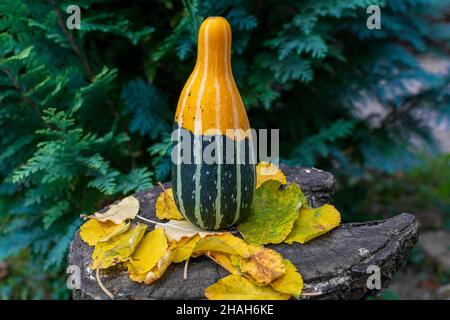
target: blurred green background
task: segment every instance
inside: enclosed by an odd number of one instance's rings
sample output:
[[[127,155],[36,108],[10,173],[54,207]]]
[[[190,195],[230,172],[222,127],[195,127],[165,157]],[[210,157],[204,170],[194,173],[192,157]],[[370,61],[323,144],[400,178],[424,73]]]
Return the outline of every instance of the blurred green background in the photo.
[[[204,18],[213,15],[226,16],[233,29],[232,61],[234,74],[253,128],[280,128],[281,160],[289,164],[318,167],[333,172],[339,182],[335,202],[346,222],[384,218],[403,212],[415,213],[422,225],[422,235],[404,270],[396,275],[392,286],[378,297],[382,299],[432,299],[449,297],[450,163],[450,1],[402,0],[373,1],[355,0],[264,1],[260,0],[225,1],[115,0],[44,1],[0,0],[0,299],[70,299],[65,273],[67,249],[74,233],[81,224],[80,213],[90,213],[119,198],[169,179],[170,134],[178,96],[195,63],[197,28]],[[367,7],[374,4],[381,7],[381,30],[370,30],[366,27]],[[81,30],[68,30],[66,8],[73,3],[81,8]]]

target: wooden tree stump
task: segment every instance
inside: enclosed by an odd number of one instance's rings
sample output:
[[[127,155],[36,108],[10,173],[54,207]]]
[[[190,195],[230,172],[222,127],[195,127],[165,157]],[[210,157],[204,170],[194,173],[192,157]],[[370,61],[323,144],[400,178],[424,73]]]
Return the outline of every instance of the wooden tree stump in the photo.
[[[405,212],[387,220],[345,224],[325,235],[311,241],[304,245],[299,244],[287,245],[283,244],[270,246],[295,264],[302,275],[305,283],[302,298],[315,299],[360,299],[375,293],[376,289],[367,289],[366,280],[372,273],[368,272],[368,266],[373,265],[380,268],[382,288],[387,288],[393,275],[405,261],[408,253],[417,241],[419,225],[414,216]],[[116,299],[204,299],[204,289],[229,273],[204,256],[189,261],[188,280],[183,279],[184,263],[171,265],[162,278],[152,285],[139,284],[130,280],[126,270],[118,268],[101,274],[102,284],[115,295]],[[315,207],[330,202],[335,189],[335,180],[331,174],[314,168],[287,167],[283,165],[282,169],[285,173],[289,182],[297,182],[307,197],[311,205]],[[67,263],[80,267],[81,273],[81,281],[80,288],[73,291],[73,299],[108,299],[95,280],[95,274],[90,267],[93,248],[84,243],[77,232],[71,245]],[[158,187],[134,195],[140,202],[140,215],[155,220],[155,202],[162,190]],[[164,187],[171,187],[168,182]]]

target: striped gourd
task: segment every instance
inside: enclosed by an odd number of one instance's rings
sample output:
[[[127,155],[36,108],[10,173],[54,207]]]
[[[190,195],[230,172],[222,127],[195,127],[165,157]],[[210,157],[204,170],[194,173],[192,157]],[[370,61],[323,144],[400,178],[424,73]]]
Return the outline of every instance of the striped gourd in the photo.
[[[172,166],[172,183],[176,205],[185,218],[200,228],[214,230],[221,229],[235,224],[248,214],[255,189],[255,166],[251,156],[251,136],[249,132],[249,124],[246,112],[234,80],[231,68],[231,29],[227,19],[220,17],[209,17],[201,24],[198,36],[198,48],[196,65],[184,87],[180,96],[175,117],[176,141],[174,151],[176,159],[188,158],[192,161],[174,162]],[[185,136],[190,138],[189,149],[182,149],[176,146]],[[207,161],[203,156],[212,145],[215,151],[211,152],[215,162]],[[245,134],[235,135],[234,129],[242,129]]]

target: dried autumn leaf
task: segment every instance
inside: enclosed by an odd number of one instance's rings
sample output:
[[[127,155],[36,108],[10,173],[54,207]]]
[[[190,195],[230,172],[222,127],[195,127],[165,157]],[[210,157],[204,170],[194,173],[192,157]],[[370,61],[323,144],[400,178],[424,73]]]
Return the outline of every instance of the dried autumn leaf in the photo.
[[[259,188],[265,181],[272,180],[276,180],[280,182],[282,184],[286,184],[287,182],[286,176],[284,174],[277,166],[271,163],[267,162],[261,162],[257,164],[256,169],[257,179],[256,184],[256,188]]]
[[[164,231],[160,229],[155,229],[145,235],[133,253],[129,262],[129,269],[133,269],[133,273],[146,273],[150,271],[167,252],[168,245]]]
[[[80,228],[80,236],[84,242],[91,246],[95,245],[99,242],[104,242],[109,240],[116,236],[121,234],[127,231],[130,227],[130,223],[128,221],[127,223],[123,222],[119,224],[116,224],[110,221],[102,222],[95,219],[88,219]]]
[[[103,222],[107,221],[111,221],[117,224],[119,224],[129,219],[134,219],[139,211],[139,202],[134,196],[130,196],[123,199],[116,204],[110,205],[106,211],[102,213],[96,212],[93,216],[89,216],[89,218],[96,219]]]
[[[92,269],[105,269],[107,268],[128,260],[143,237],[147,226],[143,224],[138,224],[131,228],[126,232],[106,242],[100,242],[96,244],[92,256],[93,262]]]
[[[250,252],[248,248],[246,243],[240,238],[229,234],[222,234],[220,235],[210,235],[203,238],[198,241],[194,250],[194,255],[201,255],[207,253],[205,252],[213,251],[231,254],[240,256],[246,258],[250,257]]]
[[[249,250],[251,255],[253,255],[261,251],[264,247],[260,246],[253,245],[251,244],[247,244],[247,246]]]
[[[280,254],[273,250],[266,248],[261,248],[260,251],[254,254],[248,259],[241,259],[240,265],[240,269],[243,274],[249,277],[253,280],[258,284],[262,285],[266,285],[279,278],[286,273],[286,268],[284,263],[283,258]]]
[[[151,271],[147,273],[144,283],[148,285],[151,284],[162,277],[162,276],[172,262],[173,260],[173,252],[169,249],[164,256],[159,260],[157,264]]]
[[[286,267],[286,272],[284,275],[270,283],[273,288],[279,292],[291,295],[298,299],[302,293],[303,285],[303,281],[302,276],[298,273],[296,268],[288,259],[284,259],[285,269]]]
[[[184,218],[176,206],[173,195],[173,190],[174,189],[170,188],[165,190],[161,193],[157,199],[155,207],[156,207],[156,216],[161,220],[165,219],[172,220],[180,220],[184,219]]]
[[[169,222],[160,224],[155,227],[164,229],[166,236],[169,241],[178,241],[184,238],[191,238],[198,234],[202,238],[209,235],[228,234],[227,232],[213,231],[206,231],[199,228],[186,220],[182,220],[178,221],[174,220],[170,220]]]
[[[140,283],[145,282],[146,284],[150,284],[154,282],[160,278],[166,270],[168,266],[172,263],[173,252],[171,250],[167,250],[163,256],[159,259],[157,263],[150,271],[141,273],[137,272],[129,263],[128,266],[129,275],[131,280]]]
[[[298,185],[294,183],[282,189],[279,181],[269,180],[256,190],[250,214],[244,222],[238,225],[238,229],[246,241],[252,244],[261,245],[271,243],[276,244],[282,242],[291,231],[295,221],[298,219],[298,210],[301,205],[302,193]]]
[[[340,214],[335,208],[335,207],[329,204],[326,204],[318,208],[313,209],[307,208],[302,208],[300,211],[299,218],[295,223],[292,231],[285,240],[286,243],[290,244],[294,242],[298,242],[302,244],[306,243],[308,241],[326,233],[338,226],[339,226],[341,218],[340,219]]]
[[[212,251],[206,255],[216,263],[221,266],[232,274],[239,275],[241,274],[239,266],[239,260],[240,256],[236,255],[232,255],[220,252],[216,252]]]
[[[278,292],[270,286],[259,286],[244,277],[237,275],[230,275],[221,279],[217,282],[205,289],[205,296],[210,300],[286,300],[290,298],[290,295]]]
[[[178,241],[171,244],[171,250],[173,250],[173,261],[174,263],[178,263],[184,261],[188,259],[192,256],[194,249],[197,243],[200,239],[200,235],[195,235],[194,237],[190,238],[184,238]]]
[[[140,273],[136,270],[128,263],[128,268],[129,276],[132,281],[141,283],[144,282],[148,272],[142,273]]]

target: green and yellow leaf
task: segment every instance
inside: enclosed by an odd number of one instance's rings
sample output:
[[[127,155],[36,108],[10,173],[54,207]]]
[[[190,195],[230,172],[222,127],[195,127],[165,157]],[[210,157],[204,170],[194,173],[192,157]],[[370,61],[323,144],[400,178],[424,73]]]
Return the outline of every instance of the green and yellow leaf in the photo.
[[[256,188],[259,188],[265,181],[272,180],[276,180],[278,181],[282,184],[286,184],[287,182],[286,176],[284,174],[277,166],[271,163],[267,162],[261,162],[257,164],[256,169],[257,180],[256,183]]]
[[[92,254],[93,263],[92,264],[92,269],[104,269],[129,260],[135,249],[142,239],[147,228],[145,224],[138,224],[131,228],[126,232],[108,241],[97,243]]]
[[[326,233],[340,225],[341,218],[339,213],[335,208],[335,207],[329,204],[326,204],[316,209],[308,208],[301,208],[298,220],[295,223],[292,231],[285,240],[286,243],[291,244],[295,242],[298,242],[302,244]]]
[[[298,210],[301,205],[302,193],[298,185],[294,183],[282,188],[280,181],[269,180],[256,190],[250,214],[245,221],[238,226],[238,230],[243,236],[245,240],[251,244],[260,245],[272,243],[276,244],[282,242],[290,233],[295,222],[298,218]]]
[[[239,265],[240,263],[240,256],[236,255],[231,255],[226,253],[210,251],[207,255],[210,259],[211,259],[216,263],[221,266],[232,274],[239,275],[241,274]]]

